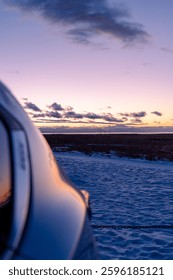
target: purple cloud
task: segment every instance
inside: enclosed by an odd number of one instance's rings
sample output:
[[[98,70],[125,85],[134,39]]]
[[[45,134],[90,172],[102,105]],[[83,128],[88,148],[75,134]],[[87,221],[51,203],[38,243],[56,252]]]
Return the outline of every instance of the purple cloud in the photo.
[[[45,117],[55,118],[59,118],[57,119],[62,118],[62,116],[59,112],[55,111],[49,111],[45,113]]]
[[[144,117],[148,114],[144,111],[140,111],[140,112],[126,113],[119,113],[119,115],[121,115],[123,117],[129,118],[127,117],[140,118]]]
[[[106,121],[108,122],[112,122],[121,123],[125,121],[122,119],[115,118],[112,114],[108,113],[107,114],[103,114],[102,118]]]
[[[74,41],[82,43],[88,43],[93,36],[100,35],[110,35],[114,38],[126,43],[130,42],[139,41],[147,41],[149,37],[148,33],[145,31],[142,25],[131,21],[131,17],[128,10],[123,7],[120,3],[116,3],[111,4],[105,0],[86,0],[88,1],[80,0],[55,0],[51,1],[43,0],[24,0],[7,0],[3,3],[13,6],[18,7],[24,11],[29,12],[37,12],[44,18],[52,23],[57,24],[62,26],[66,29],[67,35],[71,37]]]
[[[155,111],[151,112],[151,114],[155,114],[157,116],[162,116],[162,113],[158,111]]]
[[[55,102],[49,106],[47,107],[55,111],[62,111],[65,109],[60,105],[62,104],[58,104]]]
[[[27,109],[29,109],[36,112],[41,112],[41,110],[38,106],[31,102],[26,101],[24,104],[25,104],[24,108]]]
[[[84,118],[83,114],[79,114],[73,111],[69,111],[65,112],[63,116],[66,118],[69,118],[80,119]]]

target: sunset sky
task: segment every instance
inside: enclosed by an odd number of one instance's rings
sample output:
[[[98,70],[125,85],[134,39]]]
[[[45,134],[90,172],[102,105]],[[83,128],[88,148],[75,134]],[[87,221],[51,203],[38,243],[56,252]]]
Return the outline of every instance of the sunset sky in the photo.
[[[0,0],[0,80],[8,86],[20,101],[35,123],[39,127],[45,132],[173,132],[173,17],[173,0],[118,0],[54,0],[50,1],[44,0]]]

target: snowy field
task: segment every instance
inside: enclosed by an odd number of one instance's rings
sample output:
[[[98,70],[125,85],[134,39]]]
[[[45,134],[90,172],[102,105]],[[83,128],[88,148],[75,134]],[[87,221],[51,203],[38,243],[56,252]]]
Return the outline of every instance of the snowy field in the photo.
[[[81,189],[89,191],[91,200],[92,216],[92,225],[115,226],[121,225],[134,226],[138,226],[173,225],[173,163],[157,161],[153,162],[137,159],[120,158],[113,156],[107,156],[100,154],[94,154],[91,156],[76,152],[54,152],[55,156],[65,172],[71,180]],[[102,227],[104,228],[93,228],[101,259],[173,259],[173,228],[168,229],[164,228],[150,229],[117,229]]]

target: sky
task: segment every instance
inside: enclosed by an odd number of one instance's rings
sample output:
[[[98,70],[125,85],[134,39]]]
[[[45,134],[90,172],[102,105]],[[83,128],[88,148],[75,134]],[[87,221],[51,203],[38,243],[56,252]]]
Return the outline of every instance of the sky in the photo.
[[[44,132],[68,132],[72,133],[83,132],[129,132],[152,132],[173,132],[173,34],[172,30],[173,22],[173,0],[118,0],[54,0],[50,1],[44,0],[0,0],[0,80],[5,83],[21,103],[35,124]]]

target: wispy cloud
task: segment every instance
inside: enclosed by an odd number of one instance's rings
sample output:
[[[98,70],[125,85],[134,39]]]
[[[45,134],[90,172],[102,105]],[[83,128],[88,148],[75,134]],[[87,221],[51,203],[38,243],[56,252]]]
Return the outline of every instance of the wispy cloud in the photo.
[[[70,119],[68,118],[77,119],[83,119],[84,117],[84,115],[82,114],[77,113],[73,111],[68,111],[64,113],[64,117]]]
[[[36,112],[41,112],[41,110],[38,106],[31,102],[25,101],[24,106],[25,109],[29,109]]]
[[[134,124],[141,124],[142,122],[143,121],[139,118],[133,118],[135,119],[131,119],[131,122]]]
[[[173,54],[173,49],[163,47],[162,46],[161,51],[168,53]]]
[[[105,125],[116,126],[129,126],[127,127],[136,126],[143,126],[148,124],[144,120],[147,115],[147,111],[132,112],[118,113],[115,115],[109,112],[98,113],[92,112],[77,112],[70,106],[63,106],[59,103],[55,102],[50,105],[47,105],[45,109],[41,109],[35,104],[31,102],[27,99],[23,99],[24,103],[24,107],[31,117],[35,123],[52,124],[81,124],[87,124],[89,127],[91,124],[96,125],[100,125],[107,126]],[[151,114],[161,117],[162,113],[158,111],[152,111]]]
[[[130,116],[136,118],[142,118],[146,116],[148,114],[144,111],[140,111],[142,112],[135,113],[131,113]]]
[[[146,116],[148,114],[144,111],[140,111],[140,112],[124,113],[119,113],[119,115],[120,115],[127,118],[127,117],[138,118],[142,118]]]
[[[57,104],[55,101],[54,103],[48,106],[48,108],[49,108],[56,111],[62,111],[65,109],[60,105],[62,104]]]
[[[94,112],[90,112],[85,114],[84,113],[84,117],[90,119],[101,119],[102,117],[102,115],[93,113]]]
[[[122,123],[126,120],[124,118],[120,119],[113,116],[112,114],[108,113],[107,114],[103,114],[103,119],[108,122]]]
[[[127,121],[128,120],[127,118],[123,116],[120,118],[115,117],[113,114],[105,112],[98,114],[99,113],[89,112],[81,113],[75,112],[73,108],[71,106],[65,107],[64,107],[56,102],[46,106],[46,109],[41,110],[37,105],[25,99],[24,102],[24,109],[26,109],[35,122],[51,123],[56,122],[67,123],[65,122],[72,123],[85,123],[110,124],[123,123]]]
[[[151,114],[155,114],[157,116],[162,116],[162,113],[158,111],[155,111],[151,112]]]
[[[43,118],[46,117],[45,113],[38,113],[34,114],[31,114],[32,119],[33,118],[37,118],[35,119],[39,118]]]
[[[141,24],[131,21],[131,17],[129,11],[122,6],[122,4],[118,3],[110,4],[110,2],[106,0],[54,0],[50,1],[44,0],[4,0],[4,3],[13,6],[17,7],[27,12],[37,12],[44,18],[52,23],[63,26],[66,30],[66,34],[71,37],[75,41],[81,43],[86,43],[90,42],[91,38],[97,35],[110,35],[114,38],[126,43],[131,43],[137,41],[147,42],[149,35]]]
[[[42,123],[42,132],[73,132],[78,133],[82,132],[91,133],[93,132],[98,133],[101,131],[106,133],[115,132],[119,133],[124,132],[132,133],[149,132],[173,132],[173,126],[166,127],[161,126],[161,123],[155,122],[155,126],[150,126],[143,120],[147,115],[146,111],[133,112],[117,113],[118,117],[112,114],[107,112],[101,113],[89,112],[79,113],[74,110],[71,106],[66,107],[61,105],[56,102],[52,103],[51,105],[47,105],[45,109],[41,109],[35,104],[29,101],[25,98],[23,98],[24,103],[24,107],[29,113],[31,117],[38,126]],[[153,111],[150,113],[158,116],[162,116],[162,113],[158,111]],[[54,129],[50,127],[53,125]]]
[[[55,111],[50,111],[45,113],[45,117],[54,118],[58,118],[58,119],[62,118],[62,116],[59,112]]]

